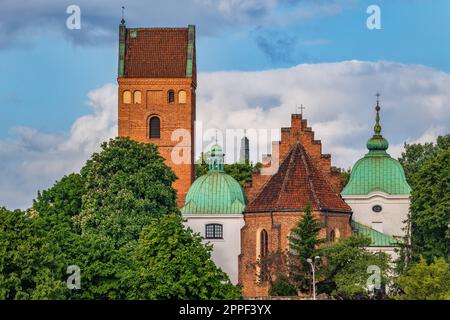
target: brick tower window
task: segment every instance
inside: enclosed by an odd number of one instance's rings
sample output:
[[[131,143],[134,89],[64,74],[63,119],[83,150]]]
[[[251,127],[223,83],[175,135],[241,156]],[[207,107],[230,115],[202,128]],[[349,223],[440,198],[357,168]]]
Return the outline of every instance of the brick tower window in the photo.
[[[168,91],[168,103],[170,104],[174,103],[175,99],[175,94],[173,90],[169,90],[171,91]]]
[[[136,104],[141,104],[142,96],[141,91],[135,91],[133,97],[133,103]]]
[[[187,96],[186,91],[182,90],[178,92],[178,103],[181,104],[185,104],[187,99]]]
[[[127,90],[123,92],[123,103],[126,104],[130,104],[132,100],[132,96],[131,91],[130,91]]]
[[[152,139],[159,139],[160,137],[160,121],[159,117],[154,116],[149,119],[149,138]]]
[[[268,255],[268,234],[266,230],[264,229],[263,229],[260,234],[260,257],[264,257]]]

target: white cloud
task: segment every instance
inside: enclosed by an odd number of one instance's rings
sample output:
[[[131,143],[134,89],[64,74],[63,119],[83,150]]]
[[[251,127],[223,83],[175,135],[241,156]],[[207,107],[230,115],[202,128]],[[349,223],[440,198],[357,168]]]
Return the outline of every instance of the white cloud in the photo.
[[[231,128],[277,128],[290,125],[290,114],[295,111],[295,105],[305,104],[304,114],[315,132],[316,138],[322,140],[324,152],[331,153],[333,163],[342,167],[351,166],[355,160],[366,152],[365,145],[368,138],[372,135],[375,115],[374,109],[376,92],[381,91],[381,122],[384,136],[388,139],[391,145],[389,151],[394,156],[399,156],[404,142],[421,142],[434,140],[438,135],[447,133],[450,122],[450,75],[424,66],[385,62],[344,61],[337,63],[303,64],[291,68],[254,72],[216,72],[199,75],[198,119],[204,121],[204,127]]]
[[[115,136],[117,131],[116,118],[116,109],[117,93],[115,85],[109,84],[88,93],[88,102],[92,109],[93,113],[79,118],[73,124],[70,132],[67,136],[56,134],[46,134],[31,128],[18,127],[12,130],[13,139],[0,140],[0,156],[2,160],[0,164],[0,203],[11,208],[24,208],[30,205],[38,190],[42,190],[51,186],[55,181],[72,172],[77,172],[93,152],[98,150],[101,142]]]
[[[366,152],[365,143],[373,133],[375,93],[381,91],[381,115],[382,133],[389,141],[391,146],[388,151],[395,157],[399,156],[404,142],[410,143],[432,141],[439,135],[449,133],[450,115],[450,75],[424,66],[384,62],[345,61],[337,63],[305,64],[290,68],[255,72],[219,72],[199,74],[198,85],[197,120],[203,121],[203,128],[236,129],[277,129],[290,125],[290,114],[295,112],[295,105],[305,104],[304,114],[315,133],[315,137],[322,140],[323,152],[332,154],[332,164],[347,168]],[[88,102],[92,109],[92,114],[81,117],[74,122],[70,132],[66,135],[43,133],[31,128],[18,127],[12,130],[13,138],[0,141],[0,204],[13,208],[18,207],[24,208],[30,205],[38,190],[48,188],[65,174],[79,170],[90,154],[98,149],[101,142],[116,135],[117,99],[116,85],[109,84],[88,93]],[[197,155],[202,150],[197,146]],[[256,157],[253,149],[252,159]]]
[[[320,1],[288,0],[175,0],[152,1],[150,7],[148,1],[134,0],[129,0],[125,2],[121,0],[77,0],[76,2],[65,0],[56,1],[52,0],[24,1],[3,0],[0,15],[0,48],[11,46],[30,46],[30,40],[34,40],[40,34],[55,30],[74,42],[78,44],[97,45],[116,41],[117,27],[121,18],[121,6],[126,5],[125,17],[127,21],[131,22],[135,25],[149,25],[160,26],[164,25],[185,26],[195,21],[199,32],[210,35],[220,33],[226,28],[231,27],[253,25],[285,25],[321,15],[335,15],[356,0],[324,0]],[[69,31],[66,27],[66,20],[69,16],[66,12],[66,8],[74,3],[81,8],[81,30],[77,32]],[[285,5],[289,5],[289,10],[283,9]]]

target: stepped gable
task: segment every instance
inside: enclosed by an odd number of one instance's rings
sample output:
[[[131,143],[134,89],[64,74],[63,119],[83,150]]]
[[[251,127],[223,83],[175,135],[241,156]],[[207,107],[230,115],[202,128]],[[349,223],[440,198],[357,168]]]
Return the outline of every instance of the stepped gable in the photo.
[[[306,207],[307,203],[311,203],[311,208],[315,211],[350,212],[351,208],[347,205],[333,189],[321,170],[315,166],[315,161],[306,151],[301,142],[296,142],[283,160],[277,172],[268,180],[254,199],[247,207],[245,212],[276,211],[292,210],[293,211],[301,211]]]
[[[331,166],[331,154],[322,154],[322,144],[320,140],[316,140],[312,128],[308,126],[307,120],[302,118],[302,114],[291,114],[291,127],[281,128],[281,141],[276,141],[272,142],[272,155],[266,155],[267,160],[264,166],[269,166],[275,163],[277,153],[281,163],[285,159],[288,153],[297,142],[301,144],[318,169],[322,171],[324,177],[330,184],[333,191],[339,195],[343,187],[342,181],[340,175],[340,169]],[[253,174],[251,185],[246,185],[244,190],[248,201],[251,202],[268,181],[272,174],[264,174],[259,170]]]

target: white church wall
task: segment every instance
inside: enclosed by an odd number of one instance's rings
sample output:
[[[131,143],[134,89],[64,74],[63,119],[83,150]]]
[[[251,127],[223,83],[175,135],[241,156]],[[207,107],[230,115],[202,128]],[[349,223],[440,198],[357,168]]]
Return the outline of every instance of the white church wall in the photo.
[[[223,225],[223,239],[204,239],[204,243],[210,242],[213,246],[212,259],[216,264],[220,268],[229,275],[230,279],[233,284],[237,284],[238,280],[238,257],[241,252],[240,233],[241,228],[244,226],[244,219],[242,214],[217,214],[213,215],[185,214],[183,217],[185,221],[185,226],[190,228],[195,232],[200,233],[201,237],[205,238],[205,226],[208,224],[219,224]]]
[[[399,247],[366,247],[367,251],[374,253],[377,252],[383,252],[387,254],[390,258],[391,263],[393,263],[398,259],[399,255]],[[394,267],[394,264],[392,264],[391,267]]]
[[[353,213],[352,219],[367,226],[371,227],[376,230],[389,235],[397,237],[403,237],[405,233],[402,229],[405,225],[404,221],[407,219],[408,211],[409,213],[410,200],[408,195],[391,195],[380,192],[373,192],[367,195],[342,195],[343,198],[352,209]],[[372,208],[377,205],[381,206],[382,210],[379,212],[374,212]]]

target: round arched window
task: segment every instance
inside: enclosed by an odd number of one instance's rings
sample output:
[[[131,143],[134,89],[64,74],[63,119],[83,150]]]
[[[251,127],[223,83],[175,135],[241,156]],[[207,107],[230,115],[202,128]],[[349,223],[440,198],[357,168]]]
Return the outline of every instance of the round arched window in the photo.
[[[378,213],[382,211],[382,207],[379,205],[374,205],[372,208],[373,212],[374,212]]]

